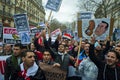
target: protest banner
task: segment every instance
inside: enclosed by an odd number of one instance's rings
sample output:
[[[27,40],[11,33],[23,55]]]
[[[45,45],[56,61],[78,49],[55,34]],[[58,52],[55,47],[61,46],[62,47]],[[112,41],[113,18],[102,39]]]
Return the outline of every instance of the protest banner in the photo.
[[[48,20],[46,24],[47,26],[48,24],[48,23],[50,20],[52,13],[52,11],[57,11],[55,12],[59,11],[60,5],[61,7],[62,0],[48,0],[46,4],[46,8],[51,10],[49,16],[48,15]]]
[[[40,28],[31,28],[31,36],[33,36],[37,33],[39,33],[44,29]]]
[[[5,72],[4,68],[6,63],[6,59],[12,55],[8,55],[10,56],[0,56],[0,80],[4,80],[4,72]]]
[[[26,31],[30,32],[29,23],[28,24],[27,14],[23,13],[24,14],[16,14],[12,17],[14,17],[14,21],[16,28],[18,32],[25,31]]]
[[[82,22],[82,31],[83,37],[87,38],[85,39],[90,39],[92,35],[93,37],[93,34],[96,38],[96,40],[105,40],[108,35],[109,37],[110,25],[110,19],[108,18],[101,18],[99,19],[83,19]]]
[[[91,19],[92,18],[94,14],[91,12],[88,11],[84,12],[80,12],[76,15],[78,15],[78,20],[87,19]]]
[[[52,32],[51,31],[51,36],[53,37],[57,37],[60,33],[61,35],[61,31],[59,27],[58,29],[57,29]]]
[[[59,10],[62,0],[48,0],[46,6],[46,8],[52,10],[52,11],[56,11],[57,12]]]
[[[16,29],[17,28],[4,27],[3,28],[3,43],[10,44],[22,43],[21,42],[20,37]]]
[[[52,65],[48,65],[44,63],[41,62],[39,66],[40,66],[40,68],[44,71],[46,79],[47,80],[65,80],[66,78],[66,72],[57,67],[53,67]]]
[[[39,22],[37,28],[44,28],[42,29],[46,28],[46,24],[43,22]]]
[[[4,73],[4,68],[6,59],[12,55],[8,55],[10,56],[0,56],[0,71],[3,75]]]

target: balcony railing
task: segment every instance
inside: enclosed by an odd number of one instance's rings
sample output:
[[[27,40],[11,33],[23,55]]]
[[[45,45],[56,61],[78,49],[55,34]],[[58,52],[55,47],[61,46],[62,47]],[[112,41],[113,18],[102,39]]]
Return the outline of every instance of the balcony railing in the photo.
[[[31,24],[35,26],[39,25],[38,24],[32,21],[29,21],[29,24]]]
[[[7,17],[12,18],[13,15],[10,13],[0,10],[0,15],[3,16]]]
[[[5,12],[4,11],[4,16],[11,18],[12,18],[13,15],[11,13]]]

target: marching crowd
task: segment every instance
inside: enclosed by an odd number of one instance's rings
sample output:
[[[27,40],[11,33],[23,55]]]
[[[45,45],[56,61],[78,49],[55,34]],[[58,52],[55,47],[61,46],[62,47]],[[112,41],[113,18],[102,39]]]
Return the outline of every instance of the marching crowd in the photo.
[[[51,40],[50,30],[48,28],[49,37],[47,40],[46,35],[46,30],[44,30],[40,33],[36,33],[33,40],[29,45],[25,46],[19,43],[12,45],[8,44],[0,45],[0,56],[9,55],[11,56],[6,59],[4,78],[6,80],[47,80],[45,76],[44,72],[41,68],[39,64],[41,63],[44,64],[52,65],[53,67],[57,67],[64,71],[66,71],[66,80],[120,80],[120,60],[119,62],[120,56],[120,43],[116,43],[110,40],[110,39],[108,36],[105,41],[97,40],[96,41],[95,37],[91,37],[91,40],[82,40],[80,50],[79,56],[78,57],[79,47],[79,42],[78,42],[72,38],[71,39],[63,38],[62,35],[58,35],[56,40],[53,43]]]

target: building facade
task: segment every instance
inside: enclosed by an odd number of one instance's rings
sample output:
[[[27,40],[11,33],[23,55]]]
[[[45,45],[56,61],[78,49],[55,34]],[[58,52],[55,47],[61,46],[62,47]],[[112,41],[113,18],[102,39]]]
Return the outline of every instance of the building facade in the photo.
[[[29,22],[30,27],[35,27],[37,26],[39,22],[44,22],[45,20],[45,11],[42,5],[42,0],[0,0],[0,22],[2,22],[3,26],[6,27],[15,27],[14,25],[14,21],[13,16],[14,14],[27,13],[27,15]]]

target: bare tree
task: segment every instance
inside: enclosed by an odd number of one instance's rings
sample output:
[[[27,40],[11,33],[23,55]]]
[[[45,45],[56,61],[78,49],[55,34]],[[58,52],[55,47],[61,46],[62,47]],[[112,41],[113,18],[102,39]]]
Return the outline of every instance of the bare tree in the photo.
[[[113,6],[110,6],[114,4],[119,0],[78,0],[79,3],[83,3],[80,5],[78,5],[78,6],[81,11],[81,8],[87,11],[90,11],[95,12],[95,17],[98,18],[104,17],[107,18],[107,16],[109,13],[107,12],[109,12],[111,13],[111,17],[115,17],[114,16],[116,12],[112,12],[112,11],[111,12],[109,11],[112,10],[114,9]]]
[[[58,28],[61,28],[59,29],[63,30],[67,28],[65,24],[61,23],[56,19],[52,19],[50,23],[50,24],[51,31],[53,31]]]
[[[98,3],[94,0],[78,0],[78,3],[77,7],[79,7],[80,12],[81,10],[86,11],[96,12],[95,11],[96,9],[99,4],[100,3]]]

